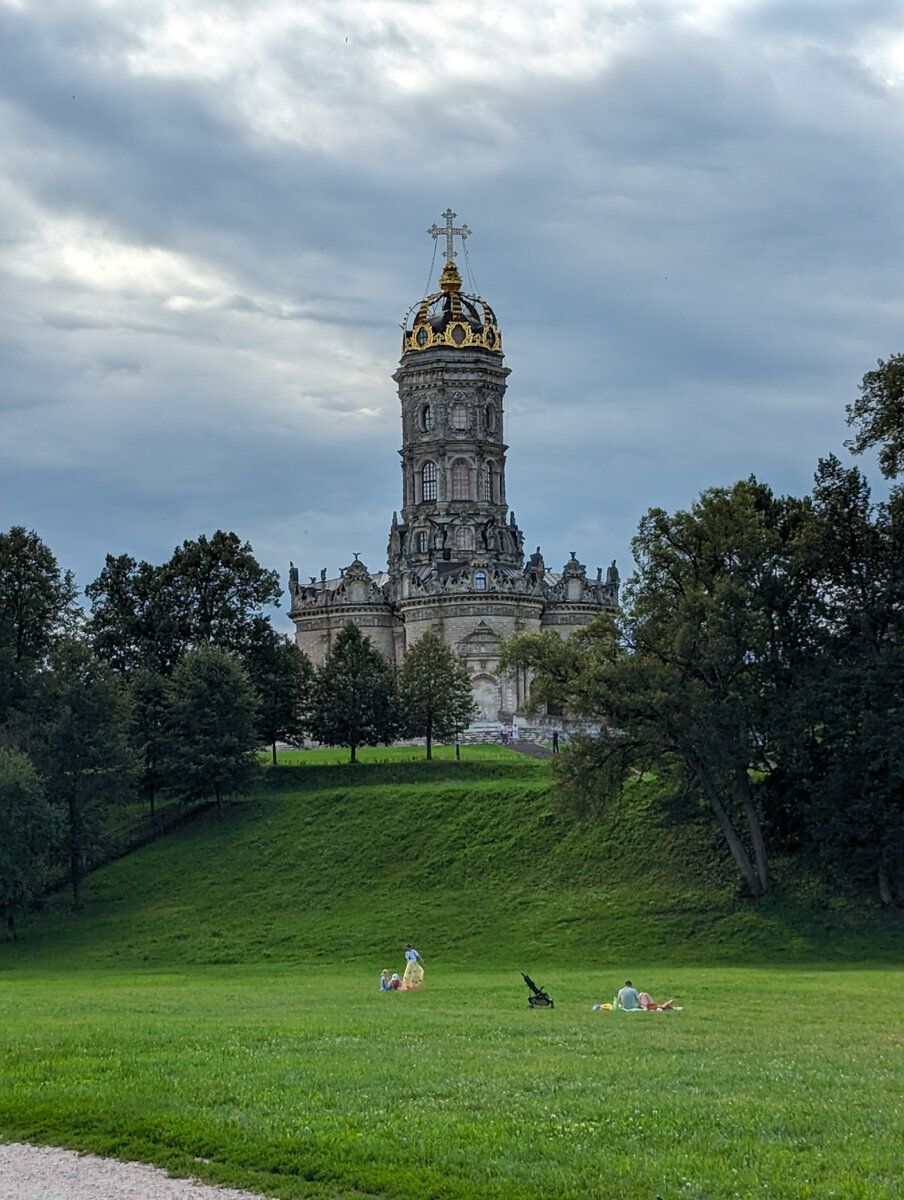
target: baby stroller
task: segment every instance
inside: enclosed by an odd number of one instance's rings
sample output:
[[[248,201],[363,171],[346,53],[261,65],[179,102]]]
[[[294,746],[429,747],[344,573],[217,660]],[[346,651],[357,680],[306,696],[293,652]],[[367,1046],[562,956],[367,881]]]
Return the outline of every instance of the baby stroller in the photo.
[[[528,998],[528,1004],[530,1008],[554,1007],[554,1000],[548,995],[546,991],[538,987],[528,975],[522,973],[522,977],[530,990],[531,994]]]

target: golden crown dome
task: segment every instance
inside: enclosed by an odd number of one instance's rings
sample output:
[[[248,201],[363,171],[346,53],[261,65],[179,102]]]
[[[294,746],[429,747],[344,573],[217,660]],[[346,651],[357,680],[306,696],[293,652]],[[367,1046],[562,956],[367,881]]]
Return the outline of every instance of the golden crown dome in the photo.
[[[404,327],[403,352],[445,348],[461,349],[477,347],[502,354],[501,338],[495,313],[481,297],[463,292],[461,278],[453,260],[448,259],[440,279],[440,291],[429,296],[409,310]]]

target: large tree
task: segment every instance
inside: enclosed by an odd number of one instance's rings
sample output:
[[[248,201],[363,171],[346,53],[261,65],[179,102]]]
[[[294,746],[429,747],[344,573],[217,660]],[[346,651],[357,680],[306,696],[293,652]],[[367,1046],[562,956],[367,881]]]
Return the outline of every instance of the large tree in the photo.
[[[234,656],[219,648],[207,645],[187,653],[176,666],[172,676],[171,739],[170,760],[173,789],[187,798],[214,797],[219,810],[224,794],[244,791],[254,778],[257,768],[256,698],[247,674]]]
[[[348,621],[341,628],[328,652],[324,663],[317,673],[314,685],[312,711],[309,727],[314,739],[326,745],[349,747],[351,762],[356,762],[358,747],[388,744],[393,738],[397,727],[393,677],[386,660],[354,622]]]
[[[896,486],[884,502],[873,502],[867,481],[856,468],[846,468],[833,456],[820,462],[813,494],[815,521],[809,546],[812,573],[819,581],[820,616],[810,627],[811,652],[795,680],[797,695],[809,705],[809,732],[802,732],[794,747],[784,747],[773,788],[820,861],[846,878],[875,884],[884,904],[904,904],[904,710],[900,701],[904,673],[904,493]]]
[[[782,696],[794,674],[796,660],[805,641],[809,588],[796,574],[796,545],[808,522],[808,505],[774,497],[769,488],[752,479],[705,492],[689,511],[670,514],[654,508],[642,520],[632,547],[638,568],[624,591],[624,606],[617,622],[598,618],[562,647],[547,637],[516,636],[505,649],[502,665],[528,667],[535,675],[536,695],[600,722],[604,731],[563,757],[559,772],[567,791],[587,807],[611,803],[629,773],[655,765],[677,772],[708,810],[722,832],[748,894],[761,896],[770,886],[768,855],[751,773],[770,770],[774,722],[791,719]]]
[[[252,644],[265,606],[279,604],[281,589],[277,574],[260,566],[249,543],[242,543],[236,534],[218,531],[209,538],[203,535],[176,548],[169,561],[157,567],[126,556],[108,556],[102,574],[85,589],[92,604],[89,628],[97,652],[122,673],[143,666],[169,675],[185,651],[208,643],[242,656]]]
[[[467,670],[458,655],[441,641],[433,631],[428,631],[406,651],[397,679],[397,692],[401,727],[408,736],[426,738],[426,759],[432,759],[432,741],[450,738],[466,726],[477,710]]]
[[[847,406],[847,423],[855,429],[855,436],[846,444],[855,453],[859,454],[869,448],[877,447],[879,466],[885,477],[891,479],[904,473],[904,354],[897,354],[885,361],[879,359],[876,369],[865,374],[860,385],[860,395],[854,403]]]
[[[53,647],[46,666],[36,677],[22,738],[28,753],[44,780],[49,801],[62,811],[65,823],[63,855],[76,909],[81,908],[81,885],[84,874],[102,847],[110,806],[127,801],[131,790],[134,760],[128,737],[128,704],[122,684],[108,665],[96,657],[85,642],[66,636]]]
[[[6,722],[10,709],[21,703],[27,691],[29,678],[55,640],[73,625],[76,614],[75,601],[77,592],[71,572],[61,572],[54,555],[37,534],[19,526],[13,526],[8,533],[0,534],[0,724]]]
[[[10,938],[16,939],[15,918],[27,909],[43,890],[50,849],[58,835],[57,815],[47,800],[43,783],[26,754],[13,749],[0,750],[0,912],[6,919]]]
[[[310,660],[290,639],[276,632],[262,617],[256,624],[245,650],[243,661],[257,697],[257,731],[261,742],[271,747],[273,764],[277,762],[276,742],[281,741],[295,742],[303,736],[309,716],[314,673]]]

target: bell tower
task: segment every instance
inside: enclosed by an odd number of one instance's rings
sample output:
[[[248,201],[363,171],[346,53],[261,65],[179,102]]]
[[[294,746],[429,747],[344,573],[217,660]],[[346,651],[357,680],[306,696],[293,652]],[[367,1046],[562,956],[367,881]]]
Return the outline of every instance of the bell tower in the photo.
[[[504,365],[501,337],[494,312],[481,297],[465,292],[455,263],[454,236],[465,239],[471,230],[454,226],[455,213],[447,209],[444,227],[433,226],[427,233],[446,239],[446,260],[438,291],[412,307],[405,322],[401,362],[395,375],[401,406],[403,443],[400,452],[403,480],[401,522],[394,518],[389,547],[389,571],[432,567],[442,573],[474,563],[491,561],[519,571],[523,565],[523,538],[507,506],[505,485],[504,400],[508,370]]]

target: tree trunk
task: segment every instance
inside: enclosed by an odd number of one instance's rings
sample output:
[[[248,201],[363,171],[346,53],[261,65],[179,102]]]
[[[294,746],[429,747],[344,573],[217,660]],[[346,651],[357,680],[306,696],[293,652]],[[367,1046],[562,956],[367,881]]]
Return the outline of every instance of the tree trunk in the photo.
[[[357,763],[356,752],[356,746],[351,744],[350,749],[350,763]]]
[[[768,892],[770,885],[768,858],[761,825],[753,798],[749,775],[746,770],[738,773],[738,785],[741,798],[742,808],[750,835],[753,848],[757,874],[760,884],[762,893]]]
[[[692,767],[709,806],[724,836],[742,879],[752,897],[757,898],[764,893],[760,880],[740,837],[732,821],[721,802],[714,784],[708,773],[701,763],[692,760]]]
[[[272,765],[275,766],[277,765],[277,757],[276,740],[272,744]]]
[[[80,911],[82,906],[81,897],[81,878],[82,872],[81,849],[81,817],[77,796],[71,794],[68,802],[69,818],[69,842],[70,880],[73,896],[73,911]]]
[[[426,760],[432,760],[432,725],[428,725],[426,739]]]
[[[15,925],[15,917],[13,912],[8,912],[7,921],[9,933],[9,940],[13,941],[17,941],[17,935]]]
[[[894,904],[894,900],[886,867],[886,856],[884,850],[881,855],[877,873],[878,879],[878,885],[880,900],[883,906],[891,908]]]

